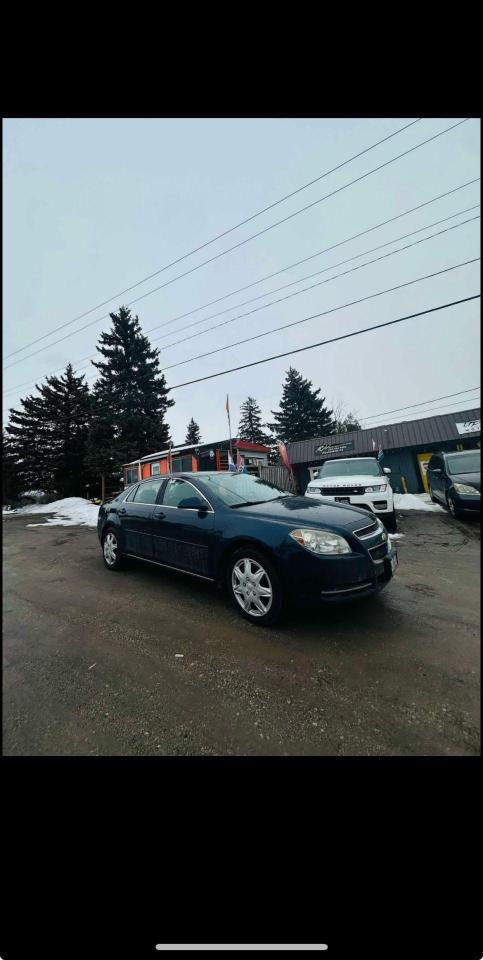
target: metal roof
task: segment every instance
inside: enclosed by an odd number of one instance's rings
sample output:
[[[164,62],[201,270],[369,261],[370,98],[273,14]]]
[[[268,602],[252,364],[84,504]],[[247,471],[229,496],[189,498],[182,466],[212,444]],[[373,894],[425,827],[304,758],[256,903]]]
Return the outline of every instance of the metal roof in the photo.
[[[480,437],[480,431],[475,431],[470,434],[460,434],[455,424],[480,419],[480,407],[411,421],[405,421],[394,424],[382,425],[372,428],[287,443],[287,450],[290,461],[293,465],[314,462],[342,455],[340,449],[322,454],[316,452],[318,446],[322,444],[337,446],[339,444],[353,442],[353,448],[347,452],[347,456],[352,456],[372,454],[380,448],[387,450],[409,447],[424,447],[424,445],[455,440],[462,440],[465,436]]]

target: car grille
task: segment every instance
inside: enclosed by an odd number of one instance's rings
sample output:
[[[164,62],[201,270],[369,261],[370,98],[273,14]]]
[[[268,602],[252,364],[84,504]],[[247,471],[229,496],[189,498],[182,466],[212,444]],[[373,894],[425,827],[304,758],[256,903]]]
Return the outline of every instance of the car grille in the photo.
[[[388,550],[388,546],[386,542],[369,549],[369,552],[373,561],[378,561],[382,559],[386,556]]]
[[[363,539],[372,535],[374,535],[380,530],[379,524],[377,520],[373,520],[368,524],[364,525],[364,526],[353,531],[354,535],[359,539]]]
[[[319,488],[319,491],[322,496],[339,496],[362,495],[365,491],[365,487],[359,486],[340,486],[330,487],[329,486]]]

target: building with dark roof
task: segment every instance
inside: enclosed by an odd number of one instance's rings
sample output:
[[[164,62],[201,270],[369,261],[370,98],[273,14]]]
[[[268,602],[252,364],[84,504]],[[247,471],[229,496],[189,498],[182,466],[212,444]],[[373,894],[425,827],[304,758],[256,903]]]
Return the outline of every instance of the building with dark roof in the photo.
[[[480,407],[447,414],[391,424],[340,434],[287,443],[287,451],[301,492],[305,492],[306,487],[318,468],[328,459],[347,457],[377,456],[380,449],[384,452],[383,466],[391,469],[391,485],[396,492],[420,493],[426,490],[426,467],[431,454],[439,450],[459,450],[480,447]]]

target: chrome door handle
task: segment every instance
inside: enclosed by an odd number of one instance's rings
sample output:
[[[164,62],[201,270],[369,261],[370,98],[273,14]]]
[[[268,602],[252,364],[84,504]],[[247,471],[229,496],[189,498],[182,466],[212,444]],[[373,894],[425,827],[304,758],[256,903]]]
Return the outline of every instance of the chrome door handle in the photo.
[[[162,512],[156,513],[154,519],[159,520],[163,520],[166,518],[166,514]]]

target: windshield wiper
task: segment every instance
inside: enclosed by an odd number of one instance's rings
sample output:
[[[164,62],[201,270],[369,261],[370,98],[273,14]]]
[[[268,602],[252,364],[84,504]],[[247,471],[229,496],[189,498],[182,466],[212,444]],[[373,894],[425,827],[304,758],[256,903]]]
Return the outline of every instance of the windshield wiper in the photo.
[[[248,501],[241,503],[231,505],[231,508],[238,508],[248,506],[257,505],[266,502],[266,501],[261,500],[263,501]]]

